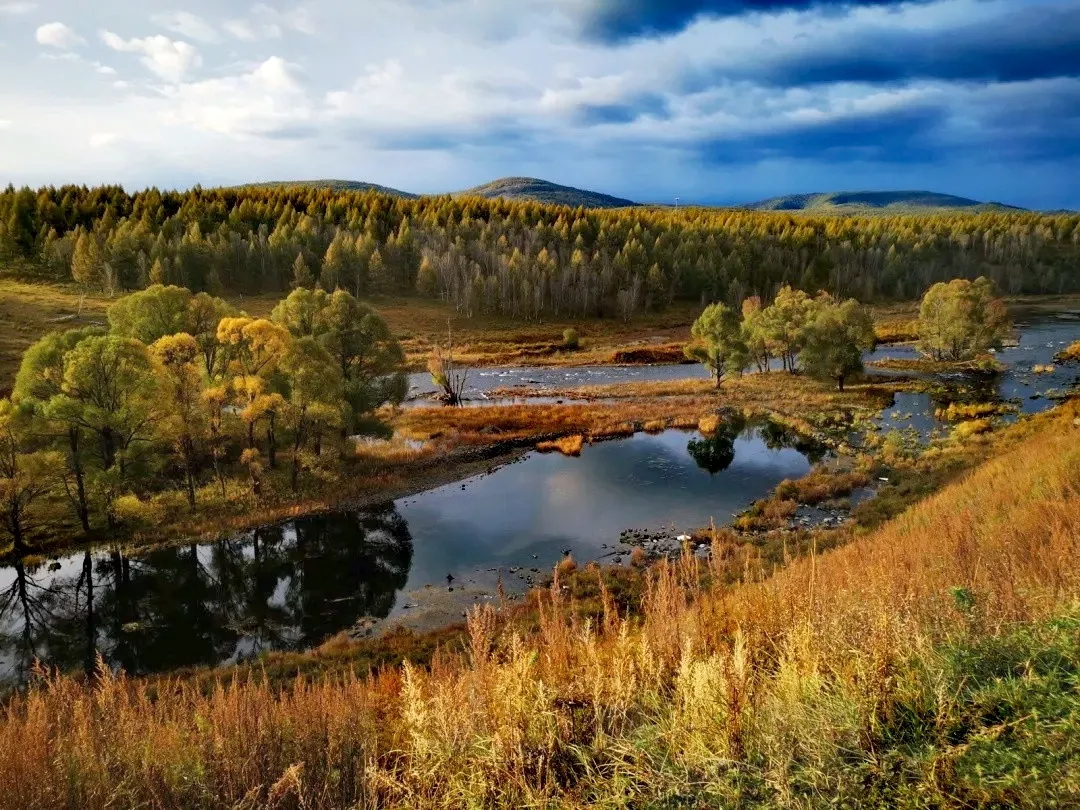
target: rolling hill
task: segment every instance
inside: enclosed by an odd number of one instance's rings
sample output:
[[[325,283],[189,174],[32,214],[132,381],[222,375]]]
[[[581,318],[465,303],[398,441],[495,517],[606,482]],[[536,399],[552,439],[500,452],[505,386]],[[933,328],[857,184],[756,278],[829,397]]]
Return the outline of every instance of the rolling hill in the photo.
[[[278,181],[251,183],[241,186],[247,188],[266,188],[305,187],[324,188],[336,191],[345,191],[364,192],[371,191],[392,196],[410,199],[415,199],[421,196],[409,192],[368,182],[331,179],[321,180],[289,181]]]
[[[590,208],[616,208],[636,206],[635,202],[629,200],[591,191],[565,186],[534,178],[510,177],[499,179],[486,184],[459,192],[454,196],[478,196],[490,199],[499,198],[514,200],[530,200],[548,204]]]
[[[821,213],[857,213],[881,211],[898,212],[945,210],[986,211],[1021,211],[1025,209],[994,202],[985,202],[958,196],[927,191],[848,191],[785,195],[741,206],[746,209],[764,211],[811,211]]]
[[[506,177],[468,189],[449,193],[453,197],[477,196],[489,199],[529,200],[547,204],[591,208],[619,208],[639,205],[633,201],[597,192],[560,185],[536,178]],[[408,199],[414,199],[425,196],[368,182],[331,179],[320,180],[280,181],[250,183],[243,186],[249,188],[312,187],[341,191],[372,191]]]

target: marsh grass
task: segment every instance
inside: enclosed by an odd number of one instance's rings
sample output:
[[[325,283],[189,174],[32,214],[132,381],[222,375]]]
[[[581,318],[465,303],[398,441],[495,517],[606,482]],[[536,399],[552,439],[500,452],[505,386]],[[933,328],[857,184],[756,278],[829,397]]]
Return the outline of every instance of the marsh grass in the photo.
[[[1080,590],[1080,434],[1075,403],[1018,429],[1007,450],[877,530],[827,553],[811,553],[766,578],[747,561],[741,584],[721,587],[733,562],[718,531],[709,561],[687,555],[649,570],[636,617],[622,612],[599,579],[600,619],[583,618],[557,572],[551,587],[535,597],[538,613],[530,626],[500,628],[490,605],[469,614],[467,643],[435,655],[427,667],[406,664],[370,677],[299,678],[284,689],[256,675],[197,685],[182,679],[132,681],[103,670],[92,689],[65,678],[46,678],[8,703],[0,720],[0,780],[10,807],[293,808],[404,807],[939,806],[1068,806],[1080,799],[1076,681],[1079,657],[1075,617]]]
[[[556,451],[566,456],[578,456],[581,454],[584,442],[584,437],[580,435],[573,435],[564,437],[551,441],[537,442],[536,449],[543,453]]]
[[[1076,341],[1068,346],[1060,352],[1056,354],[1054,358],[1057,363],[1073,363],[1080,362],[1080,341]]]

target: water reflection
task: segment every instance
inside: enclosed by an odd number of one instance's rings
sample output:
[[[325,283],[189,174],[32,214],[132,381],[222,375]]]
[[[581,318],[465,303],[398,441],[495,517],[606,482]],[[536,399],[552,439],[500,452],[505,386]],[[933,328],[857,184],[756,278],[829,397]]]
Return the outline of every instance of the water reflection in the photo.
[[[120,550],[78,554],[47,567],[18,564],[0,570],[0,681],[24,682],[36,658],[66,671],[92,670],[98,653],[111,666],[141,673],[244,660],[268,649],[304,649],[366,617],[386,617],[408,576],[414,550],[406,522],[392,505],[377,511],[316,516],[284,526],[266,528],[218,542],[162,549],[133,558]]]
[[[715,434],[698,438],[693,438],[688,442],[687,451],[700,468],[714,475],[727,469],[733,461],[735,456],[735,449],[734,445],[735,435],[732,431],[718,430]]]

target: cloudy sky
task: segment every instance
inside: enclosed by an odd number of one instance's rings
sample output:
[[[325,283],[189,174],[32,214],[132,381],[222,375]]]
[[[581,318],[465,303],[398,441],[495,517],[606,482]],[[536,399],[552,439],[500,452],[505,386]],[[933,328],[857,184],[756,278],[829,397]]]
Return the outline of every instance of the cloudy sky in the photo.
[[[1080,0],[933,0],[925,2],[790,0],[271,0],[253,5],[246,0],[0,0],[0,183],[119,182],[130,188],[229,184],[261,180],[335,177],[370,181],[418,192],[452,191],[506,175],[534,176],[646,201],[744,202],[775,194],[844,189],[928,189],[1040,208],[1080,207]]]

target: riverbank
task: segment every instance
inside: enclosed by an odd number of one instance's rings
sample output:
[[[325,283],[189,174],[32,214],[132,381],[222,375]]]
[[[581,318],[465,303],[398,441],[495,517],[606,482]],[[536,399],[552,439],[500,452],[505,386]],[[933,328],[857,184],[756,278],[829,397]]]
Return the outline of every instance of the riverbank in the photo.
[[[591,442],[669,428],[695,428],[702,418],[724,408],[782,420],[813,437],[832,427],[854,425],[882,409],[902,383],[862,383],[842,393],[799,374],[748,375],[726,381],[719,391],[708,381],[686,380],[652,384],[616,384],[591,391],[605,401],[461,408],[434,407],[384,411],[381,415],[396,433],[395,440],[360,444],[340,460],[331,450],[303,476],[299,495],[290,489],[288,461],[261,472],[259,496],[246,478],[207,483],[197,491],[197,508],[193,513],[179,490],[141,498],[129,497],[117,502],[113,526],[99,525],[87,537],[74,529],[68,517],[69,504],[59,493],[46,503],[41,520],[30,538],[33,554],[42,556],[90,543],[118,543],[130,548],[147,548],[165,543],[206,541],[308,514],[371,506],[479,474],[542,442],[578,434]]]

